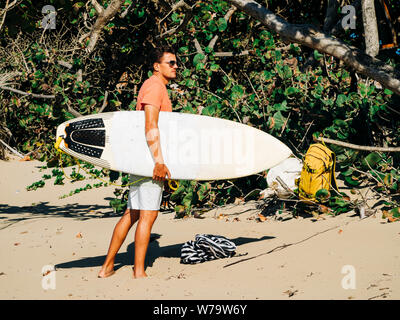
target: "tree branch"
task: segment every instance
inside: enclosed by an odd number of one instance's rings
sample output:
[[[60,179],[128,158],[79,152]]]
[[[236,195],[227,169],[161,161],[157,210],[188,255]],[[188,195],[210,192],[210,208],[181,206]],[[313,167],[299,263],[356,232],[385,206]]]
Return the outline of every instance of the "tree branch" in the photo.
[[[2,85],[4,86],[0,86],[0,89],[7,90],[16,93],[21,94],[25,96],[31,96],[34,98],[51,99],[55,99],[55,95],[46,95],[31,93],[24,92],[20,90],[16,89],[6,86]]]
[[[352,149],[365,151],[369,151],[374,152],[372,151],[383,152],[400,152],[400,147],[377,147],[363,146],[352,144],[346,142],[333,140],[331,139],[321,137],[315,138],[314,136],[314,140],[321,142],[324,142],[336,145],[343,147]]]
[[[241,10],[258,20],[269,29],[275,32],[289,41],[298,43],[335,57],[344,62],[344,64],[353,69],[357,72],[380,82],[383,86],[400,95],[400,72],[391,66],[387,65],[381,61],[366,54],[354,47],[352,47],[337,39],[329,36],[319,31],[312,25],[299,25],[291,24],[259,4],[251,0],[227,0]]]
[[[103,102],[102,106],[99,110],[98,113],[102,113],[107,105],[108,92],[106,89]]]
[[[7,0],[6,3],[5,8],[2,10],[0,11],[4,11],[4,13],[0,23],[0,32],[1,30],[3,25],[6,17],[7,11],[9,11],[14,6],[17,4],[17,0],[15,0],[10,4],[9,5],[9,0]]]
[[[183,20],[180,24],[180,25],[163,33],[162,34],[157,36],[157,38],[161,38],[165,36],[173,34],[180,31],[181,30],[188,24],[193,17],[193,13],[192,11],[193,7],[197,4],[194,4],[191,8],[185,1],[181,0],[179,2],[172,6],[170,11],[165,17],[161,19],[159,23],[160,23],[165,19],[173,12],[182,7],[185,9],[185,16]]]
[[[227,22],[228,21],[236,10],[236,7],[234,6],[232,6],[225,15],[224,18]],[[215,35],[211,41],[210,42],[208,46],[210,49],[214,49],[214,47],[219,37],[218,35]]]
[[[368,55],[375,57],[379,52],[379,40],[378,29],[375,11],[374,0],[362,0],[362,13],[364,30],[364,34],[366,50],[365,50]]]
[[[110,20],[112,20],[117,13],[120,9],[124,1],[122,0],[112,0],[109,5],[105,10],[98,4],[96,0],[92,0],[92,4],[95,8],[97,13],[98,13],[98,17],[96,21],[91,30],[90,35],[89,44],[85,51],[90,54],[93,50],[100,36],[101,31]]]

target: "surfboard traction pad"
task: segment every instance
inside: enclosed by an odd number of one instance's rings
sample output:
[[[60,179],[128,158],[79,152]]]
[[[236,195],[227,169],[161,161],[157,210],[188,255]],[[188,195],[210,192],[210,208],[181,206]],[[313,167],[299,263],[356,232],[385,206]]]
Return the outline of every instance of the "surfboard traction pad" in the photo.
[[[63,151],[68,151],[69,154],[78,156],[84,160],[103,167],[110,168],[110,164],[102,158],[103,149],[96,147],[105,147],[106,143],[106,131],[104,122],[102,118],[90,118],[92,119],[87,119],[70,123],[65,128],[66,137],[64,138],[65,146],[69,149]]]

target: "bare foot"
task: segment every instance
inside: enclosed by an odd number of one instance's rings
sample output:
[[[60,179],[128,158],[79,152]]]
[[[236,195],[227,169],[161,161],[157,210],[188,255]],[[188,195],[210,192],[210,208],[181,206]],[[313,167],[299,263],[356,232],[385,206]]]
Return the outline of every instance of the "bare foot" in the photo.
[[[104,269],[102,268],[99,273],[98,276],[98,278],[106,278],[114,274],[116,272],[112,269],[110,270]]]
[[[135,271],[135,269],[133,266],[132,270],[133,268],[133,278],[135,278],[135,279],[148,277],[147,275],[144,271],[138,272],[140,271]]]

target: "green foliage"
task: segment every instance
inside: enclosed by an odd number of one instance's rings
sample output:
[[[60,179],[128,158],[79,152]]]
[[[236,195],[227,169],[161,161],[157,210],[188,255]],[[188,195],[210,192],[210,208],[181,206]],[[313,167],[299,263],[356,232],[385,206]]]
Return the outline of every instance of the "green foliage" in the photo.
[[[129,7],[128,13],[123,19],[119,13],[104,29],[100,40],[92,54],[87,56],[84,50],[87,40],[77,41],[86,25],[95,23],[97,15],[90,3],[64,0],[36,1],[24,0],[14,9],[9,11],[0,35],[0,73],[19,72],[12,80],[21,91],[45,95],[56,95],[55,99],[35,98],[4,90],[0,91],[0,129],[0,138],[9,140],[23,152],[31,152],[33,158],[46,162],[49,168],[58,166],[58,156],[53,148],[56,127],[61,123],[74,117],[72,109],[84,115],[98,113],[103,105],[106,89],[109,94],[104,112],[135,109],[138,89],[150,72],[145,65],[144,55],[155,43],[160,42],[176,47],[180,65],[178,78],[174,81],[179,88],[169,90],[175,112],[193,113],[239,121],[274,135],[289,146],[299,156],[305,152],[315,135],[362,145],[400,146],[399,98],[389,90],[378,88],[377,84],[356,79],[354,73],[335,59],[317,51],[293,44],[289,46],[277,35],[240,10],[236,10],[228,21],[224,18],[231,6],[227,1],[200,1],[192,8],[191,19],[183,29],[159,39],[160,32],[178,27],[185,18],[185,11],[180,9],[170,13],[170,9],[163,6],[163,2],[125,0],[121,12]],[[399,155],[370,153],[330,146],[337,155],[337,170],[348,185],[354,188],[361,186],[367,181],[376,183],[376,191],[392,196],[399,192]],[[206,183],[182,181],[179,189],[170,196],[178,216],[189,214],[194,207],[222,205],[240,199],[257,199],[258,191],[266,187],[264,177],[256,175],[232,181],[211,181]],[[268,9],[277,12],[291,23],[309,23],[323,27],[325,11],[320,9],[321,1],[314,0],[284,4],[279,0],[268,1]],[[57,7],[57,29],[44,32],[39,23],[43,17],[40,10],[46,3]],[[341,40],[360,48],[364,45],[361,29],[357,25],[356,38],[346,31],[340,34]],[[400,56],[393,50],[382,50],[377,58],[398,67]],[[86,179],[107,176],[106,172],[88,166]],[[124,191],[110,205],[118,212],[123,209]],[[342,208],[347,206],[331,195],[325,204]],[[60,171],[52,176],[55,184],[64,184],[64,174]],[[393,0],[388,1],[392,16],[398,15],[400,9]],[[76,162],[70,157],[62,155],[63,167],[73,166]],[[217,56],[216,52],[232,52],[235,56],[227,57]],[[82,180],[83,176],[73,171],[72,178],[76,181]],[[194,37],[200,43],[201,53],[194,44]],[[127,185],[127,176],[122,176],[113,181],[120,179]],[[68,62],[71,68],[60,65],[59,61]],[[111,1],[105,0],[100,3],[106,8]],[[218,40],[214,46],[209,43],[218,36]],[[310,59],[314,61],[306,69],[305,64]]]

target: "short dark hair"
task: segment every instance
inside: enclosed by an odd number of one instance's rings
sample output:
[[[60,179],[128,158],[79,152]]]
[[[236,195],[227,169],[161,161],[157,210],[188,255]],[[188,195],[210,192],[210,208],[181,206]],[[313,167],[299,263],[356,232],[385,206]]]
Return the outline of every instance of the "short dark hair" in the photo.
[[[149,69],[154,71],[153,68],[154,63],[159,62],[160,62],[161,58],[163,57],[164,53],[170,53],[175,54],[175,50],[171,47],[165,46],[158,46],[150,51],[148,58],[148,63]]]

